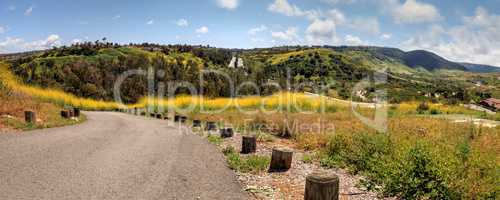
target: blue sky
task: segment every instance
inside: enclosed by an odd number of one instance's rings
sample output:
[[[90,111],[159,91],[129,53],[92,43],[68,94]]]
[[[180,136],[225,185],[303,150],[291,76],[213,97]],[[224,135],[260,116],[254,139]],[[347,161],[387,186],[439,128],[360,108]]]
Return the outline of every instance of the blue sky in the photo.
[[[80,41],[93,41],[105,37],[110,41],[121,43],[138,42],[149,42],[167,44],[208,44],[212,46],[243,48],[266,47],[291,44],[310,45],[371,45],[397,47],[404,50],[423,49],[435,52],[451,60],[496,65],[500,66],[500,0],[484,0],[468,1],[444,0],[439,1],[419,0],[203,0],[185,0],[181,1],[159,0],[142,1],[96,0],[76,1],[50,0],[0,0],[0,53],[13,52],[48,48]]]

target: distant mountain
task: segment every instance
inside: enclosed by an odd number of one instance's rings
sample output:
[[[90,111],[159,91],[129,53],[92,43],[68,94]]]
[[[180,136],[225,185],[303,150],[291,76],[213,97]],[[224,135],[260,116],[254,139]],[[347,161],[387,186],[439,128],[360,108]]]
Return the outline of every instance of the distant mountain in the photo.
[[[412,51],[404,53],[403,59],[404,63],[410,67],[415,68],[421,67],[426,69],[430,71],[441,69],[455,70],[468,71],[466,67],[461,64],[449,61],[431,52],[426,51],[422,50],[415,50],[417,51]]]
[[[414,69],[419,68],[423,68],[429,71],[439,70],[442,69],[453,70],[468,71],[468,69],[460,63],[453,62],[446,59],[434,53],[428,51],[422,50],[418,50],[406,52],[396,48],[382,47],[360,47],[343,46],[339,47],[328,47],[335,50],[344,52],[355,51],[363,51],[368,52],[376,58],[382,60],[393,60],[397,61],[402,64]]]
[[[493,66],[489,65],[485,65],[468,63],[461,63],[462,65],[470,71],[472,72],[483,73],[500,73],[500,67]]]

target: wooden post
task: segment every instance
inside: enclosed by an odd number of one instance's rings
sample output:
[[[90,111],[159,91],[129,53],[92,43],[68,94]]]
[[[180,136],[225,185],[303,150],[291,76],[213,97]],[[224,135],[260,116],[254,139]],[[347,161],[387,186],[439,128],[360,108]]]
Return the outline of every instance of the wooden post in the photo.
[[[74,116],[74,111],[72,110],[67,111],[69,112],[69,118],[75,117]]]
[[[254,136],[243,136],[242,139],[242,148],[241,153],[244,154],[255,153],[256,151],[256,137]]]
[[[162,114],[158,113],[156,115],[157,120],[158,119],[162,119]]]
[[[181,123],[185,123],[187,121],[187,117],[185,116],[180,116],[180,121]]]
[[[70,118],[70,114],[68,110],[62,110],[61,113],[61,117],[66,118],[66,119]]]
[[[217,126],[215,122],[206,122],[206,127],[204,128],[208,131],[215,131],[217,128]]]
[[[201,120],[193,120],[193,127],[201,127]]]
[[[154,113],[150,113],[150,117],[155,118],[156,116],[156,114]]]
[[[316,172],[311,174],[306,177],[306,182],[304,200],[339,200],[339,179],[336,175],[330,174],[323,172]]]
[[[25,111],[25,119],[26,123],[36,123],[36,115],[34,111]]]
[[[75,108],[73,109],[74,115],[74,117],[79,118],[80,116],[80,109],[79,108]]]
[[[218,131],[220,131],[220,134],[222,138],[229,138],[233,136],[234,134],[234,132],[232,128],[222,128]]]
[[[174,115],[174,122],[179,122],[181,117],[180,115]]]
[[[293,155],[293,151],[289,150],[290,149],[278,148],[274,148],[272,151],[272,156],[270,166],[270,171],[286,171],[291,168],[292,161]]]

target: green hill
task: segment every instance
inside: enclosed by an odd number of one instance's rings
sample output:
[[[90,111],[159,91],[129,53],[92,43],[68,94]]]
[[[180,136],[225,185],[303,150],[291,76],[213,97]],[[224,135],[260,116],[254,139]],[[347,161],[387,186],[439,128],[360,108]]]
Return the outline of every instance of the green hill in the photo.
[[[224,49],[199,46],[146,44],[123,46],[106,43],[86,43],[69,47],[65,47],[39,52],[2,56],[10,62],[12,71],[26,83],[48,88],[55,88],[83,97],[89,97],[100,100],[114,100],[114,83],[125,71],[141,69],[145,71],[149,69],[158,74],[152,77],[155,83],[173,84],[181,82],[190,83],[196,89],[196,93],[214,97],[232,95],[230,84],[226,77],[209,73],[204,74],[204,81],[200,82],[201,70],[216,69],[229,75],[236,85],[249,81],[258,84],[261,95],[271,94],[279,89],[267,83],[272,82],[278,83],[282,89],[286,88],[288,75],[294,90],[316,92],[314,85],[328,85],[323,91],[334,97],[368,101],[373,97],[373,92],[378,88],[387,88],[391,102],[431,99],[437,101],[468,102],[477,92],[461,81],[441,79],[433,71],[440,69],[464,70],[465,68],[431,53],[422,51],[406,52],[394,48],[372,47],[305,47],[297,46],[242,50],[244,49]],[[146,75],[132,75],[124,81],[121,87],[122,99],[129,104],[148,94],[148,80]],[[388,77],[387,83],[367,88],[361,100],[352,89],[361,79],[372,76],[384,68]],[[243,58],[246,68],[234,69],[227,67],[233,56]],[[239,94],[256,94],[253,87],[239,89]],[[174,94],[188,93],[187,89],[179,87]],[[160,84],[155,84],[155,92]]]

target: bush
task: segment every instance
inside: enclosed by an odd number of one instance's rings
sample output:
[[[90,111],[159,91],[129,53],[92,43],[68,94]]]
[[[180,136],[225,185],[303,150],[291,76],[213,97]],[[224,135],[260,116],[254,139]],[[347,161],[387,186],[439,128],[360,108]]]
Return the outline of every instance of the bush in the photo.
[[[429,110],[430,107],[429,106],[426,102],[423,102],[419,104],[416,111],[417,111],[418,114],[422,114]]]
[[[436,161],[428,148],[424,145],[417,143],[414,147],[410,148],[404,155],[402,159],[395,163],[397,167],[391,167],[392,172],[393,176],[389,176],[384,182],[385,187],[383,188],[384,193],[393,196],[399,196],[405,199],[452,199],[452,194],[446,183],[446,178],[443,169]]]
[[[441,113],[438,109],[432,108],[434,109],[431,109],[430,113],[433,115],[436,115]]]
[[[213,135],[209,135],[207,138],[209,142],[216,145],[220,145],[222,142],[222,138],[219,136]]]
[[[473,149],[467,141],[456,144],[455,149],[436,145],[423,139],[407,143],[400,141],[395,145],[387,135],[381,134],[368,134],[362,133],[352,135],[338,134],[333,137],[320,156],[320,162],[323,167],[345,167],[356,173],[362,174],[366,179],[361,182],[368,190],[374,190],[388,196],[395,196],[404,199],[492,199],[498,194],[497,181],[499,177],[495,154],[483,154]]]
[[[238,152],[236,152],[235,148],[231,146],[229,146],[223,149],[224,156],[225,155],[226,155],[227,161],[229,168],[239,172],[248,173],[248,172],[255,173],[260,172],[266,170],[269,165],[271,159],[267,156],[253,155],[251,155],[247,157],[241,157]]]

